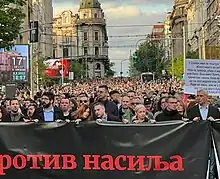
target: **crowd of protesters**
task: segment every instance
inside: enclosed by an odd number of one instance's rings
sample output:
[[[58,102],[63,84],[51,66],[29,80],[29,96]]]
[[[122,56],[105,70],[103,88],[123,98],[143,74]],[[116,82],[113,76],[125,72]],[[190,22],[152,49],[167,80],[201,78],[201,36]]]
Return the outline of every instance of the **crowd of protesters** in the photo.
[[[4,97],[4,95],[0,95],[0,122],[69,122],[73,121],[78,123],[86,121],[93,121],[104,122],[112,121],[125,124],[156,123],[167,121],[178,121],[176,120],[193,121],[205,120],[214,121],[220,119],[220,99],[211,97],[206,91],[202,89],[197,91],[196,95],[188,95],[183,93],[183,81],[177,79],[173,80],[162,79],[145,83],[138,80],[129,78],[123,79],[112,78],[114,79],[97,80],[89,82],[74,83],[64,86],[60,86],[56,85],[48,87],[42,87],[31,99],[30,92],[27,88],[18,90],[15,98],[9,99]],[[217,176],[213,147],[210,153],[210,167],[209,178],[213,179]]]
[[[135,79],[127,78],[122,80],[117,78],[113,78],[111,79],[99,80],[81,83],[74,83],[64,86],[57,86],[43,87],[36,93],[32,99],[28,90],[19,90],[15,98],[11,99],[5,98],[1,94],[0,99],[1,104],[0,109],[0,120],[3,122],[32,122],[77,121],[97,120],[101,121],[111,121],[127,123],[144,123],[148,122],[152,123],[166,121],[191,119],[195,121],[208,119],[211,120],[220,119],[220,116],[218,108],[219,101],[209,96],[205,90],[198,91],[197,95],[185,95],[183,92],[183,82],[177,79],[173,80],[162,79],[145,83]],[[209,105],[211,108],[209,113],[201,112],[203,108],[204,105],[204,111]],[[198,113],[199,109],[201,114]]]

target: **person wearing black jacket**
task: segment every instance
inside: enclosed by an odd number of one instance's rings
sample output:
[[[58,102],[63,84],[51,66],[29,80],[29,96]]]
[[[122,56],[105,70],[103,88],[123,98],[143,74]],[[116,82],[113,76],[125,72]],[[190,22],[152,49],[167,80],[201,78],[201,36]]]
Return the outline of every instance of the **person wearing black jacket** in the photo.
[[[188,119],[195,121],[204,120],[208,120],[213,121],[217,119],[220,119],[220,112],[216,106],[211,105],[208,99],[208,93],[204,90],[200,90],[197,92],[196,99],[198,103],[198,104],[192,107],[187,110],[187,115]]]
[[[62,113],[61,109],[53,105],[54,99],[54,94],[51,92],[44,92],[42,96],[42,107],[36,109],[36,113],[40,116],[40,119],[43,120],[38,122],[52,122],[62,120],[64,120],[63,111]]]
[[[176,110],[178,99],[173,96],[168,96],[166,99],[166,104],[167,104],[165,109],[160,113],[156,116],[155,120],[158,122],[167,121],[178,120],[182,120],[182,116],[178,113],[177,108]]]
[[[206,90],[200,89],[202,90],[198,90],[196,96],[196,100],[198,104],[192,107],[187,110],[187,118],[190,120],[197,122],[202,120],[215,121],[218,119],[220,119],[220,112],[218,108],[210,104],[208,92]],[[210,160],[209,179],[213,179],[217,178],[217,168],[215,160],[214,148],[211,142],[210,156],[209,154]]]
[[[118,108],[116,104],[113,102],[108,100],[108,87],[105,85],[101,85],[100,87],[99,85],[97,100],[92,104],[93,114],[94,120],[96,120],[96,118],[94,112],[94,104],[98,103],[96,102],[103,104],[105,108],[105,111],[107,115],[108,121],[115,121],[119,122],[120,121],[119,116]]]

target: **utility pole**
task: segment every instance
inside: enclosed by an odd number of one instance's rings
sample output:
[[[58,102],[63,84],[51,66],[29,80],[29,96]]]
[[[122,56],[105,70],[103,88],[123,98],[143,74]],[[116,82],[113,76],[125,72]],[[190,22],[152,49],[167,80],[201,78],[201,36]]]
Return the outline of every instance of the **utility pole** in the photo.
[[[39,91],[39,62],[40,54],[39,56],[40,50],[40,44],[41,43],[37,42],[37,46],[36,57],[36,63],[37,61],[36,66],[36,78],[37,92]]]
[[[183,24],[183,58],[184,68],[185,70],[185,66],[186,54],[186,38],[185,27]]]
[[[171,57],[172,71],[172,78],[174,78],[174,47],[173,40],[175,39],[171,38],[171,43],[172,41],[171,46]]]
[[[61,84],[63,87],[64,81],[64,71],[63,73],[64,70],[63,65],[64,51],[64,39],[63,34],[64,36],[63,31],[63,29],[61,29],[62,35],[62,69],[61,80]],[[66,40],[66,39],[65,38],[65,40]]]
[[[204,59],[205,61],[206,57],[206,53],[205,40],[205,29],[203,25],[202,28],[202,59]]]

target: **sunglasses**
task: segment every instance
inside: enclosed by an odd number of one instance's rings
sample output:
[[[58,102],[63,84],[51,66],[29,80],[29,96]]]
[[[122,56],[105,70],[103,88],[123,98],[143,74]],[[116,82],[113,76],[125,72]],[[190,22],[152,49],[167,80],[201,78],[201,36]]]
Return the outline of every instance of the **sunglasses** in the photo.
[[[130,103],[133,105],[139,105],[141,103]]]
[[[87,103],[89,101],[85,100],[80,100],[80,103]]]

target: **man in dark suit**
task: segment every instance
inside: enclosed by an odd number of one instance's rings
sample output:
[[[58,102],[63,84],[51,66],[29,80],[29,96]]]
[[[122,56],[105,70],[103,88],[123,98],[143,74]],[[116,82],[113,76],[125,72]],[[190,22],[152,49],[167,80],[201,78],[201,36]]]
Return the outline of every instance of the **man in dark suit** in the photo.
[[[197,105],[194,106],[188,109],[187,114],[188,119],[195,121],[204,120],[215,121],[216,119],[220,119],[220,111],[215,106],[211,105],[210,105],[208,93],[204,90],[198,90],[197,93],[196,97]]]
[[[62,113],[61,109],[53,105],[54,99],[54,94],[51,92],[44,92],[42,96],[42,107],[36,109],[36,111],[40,116],[43,121],[44,122],[51,122],[64,120],[63,111]],[[42,121],[38,121],[41,122],[43,122]]]
[[[210,104],[209,96],[208,95],[207,91],[203,90],[198,90],[200,91],[197,91],[196,99],[198,104],[188,109],[187,114],[187,118],[194,121],[204,120],[215,121],[216,119],[220,119],[220,112],[217,108]],[[213,179],[217,178],[217,171],[215,159],[214,149],[213,145],[211,145],[210,156],[210,166],[209,175],[209,179]]]

